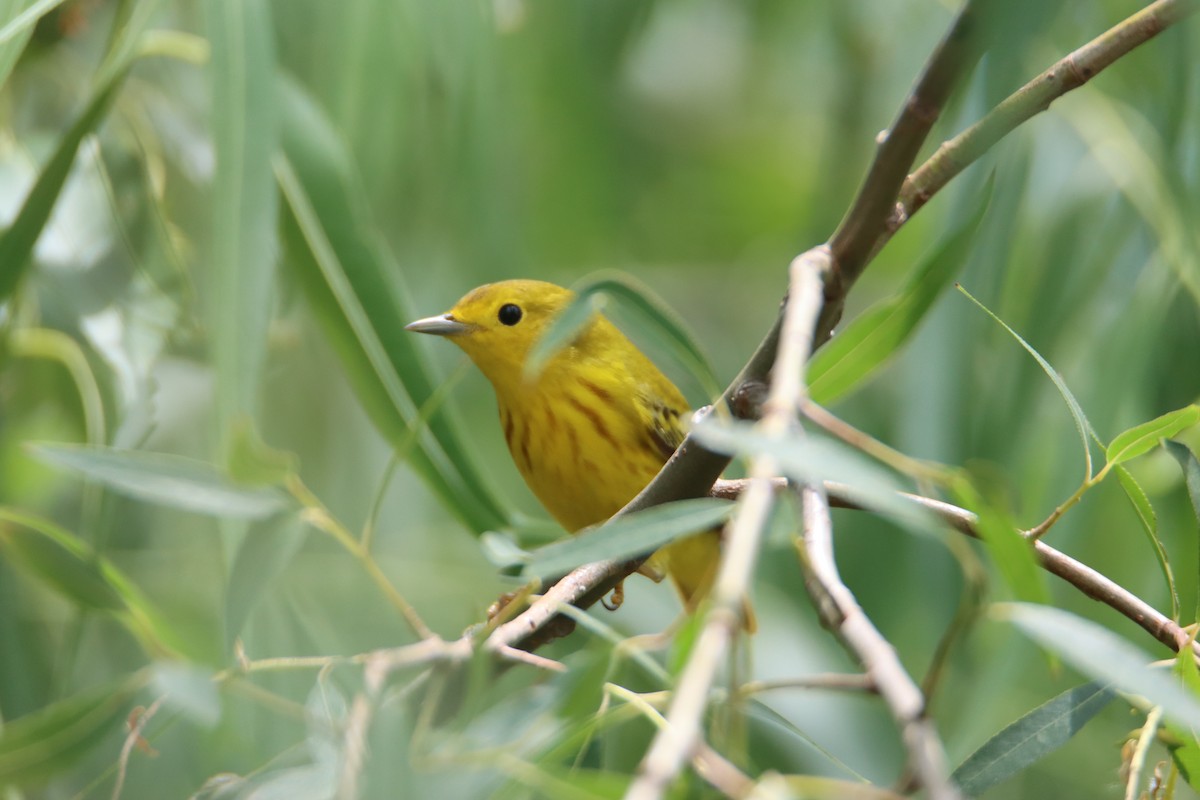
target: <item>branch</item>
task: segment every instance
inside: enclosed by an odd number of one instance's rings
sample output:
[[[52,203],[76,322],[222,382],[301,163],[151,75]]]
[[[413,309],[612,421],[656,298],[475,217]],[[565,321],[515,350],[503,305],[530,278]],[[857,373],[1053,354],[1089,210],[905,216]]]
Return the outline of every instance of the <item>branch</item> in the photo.
[[[1200,0],[1158,0],[1060,60],[1007,98],[970,128],[946,142],[906,180],[900,194],[900,213],[895,222],[893,232],[921,208],[952,179],[977,160],[1001,139],[1020,125],[1048,108],[1055,99],[1083,85],[1104,69],[1132,50],[1200,9]]]
[[[827,287],[827,307],[821,321],[830,330],[840,317],[846,294],[865,269],[889,230],[889,220],[895,212],[895,201],[910,168],[955,85],[972,69],[982,52],[975,31],[982,8],[988,5],[987,0],[967,0],[947,33],[930,59],[890,129],[881,135],[875,158],[853,204],[829,241],[835,264],[833,279]]]
[[[843,309],[846,295],[889,230],[888,222],[901,184],[952,88],[980,55],[969,31],[977,15],[976,8],[992,0],[967,0],[945,38],[931,57],[913,91],[906,98],[889,133],[882,140],[873,163],[850,210],[829,241],[835,279],[826,279],[823,303],[815,330],[814,348],[826,342]],[[555,610],[561,601],[586,609],[600,600],[642,565],[650,553],[639,559],[586,566],[568,576],[570,585],[557,592],[558,585],[527,610],[492,635],[495,642],[530,651],[573,630],[573,623]],[[672,501],[705,496],[732,459],[703,449],[689,434],[657,476],[615,517]],[[783,321],[782,307],[772,326],[740,372],[729,385],[715,405],[738,409],[737,400],[745,385],[765,383],[776,358]]]
[[[904,669],[894,648],[876,629],[840,577],[834,557],[829,503],[823,488],[804,487],[801,492],[804,536],[802,553],[806,574],[806,584],[822,619],[859,661],[889,708],[900,729],[914,775],[933,800],[952,800],[961,796],[950,780],[945,753],[935,727],[926,714],[925,698],[917,685]]]
[[[722,661],[740,625],[740,605],[749,586],[764,530],[768,522],[774,494],[773,477],[779,470],[774,458],[764,455],[753,457],[750,467],[751,479],[728,530],[728,543],[719,568],[703,627],[672,696],[665,722],[639,766],[638,774],[626,795],[626,800],[655,800],[660,799],[703,742],[702,723],[712,686]],[[803,393],[803,368],[813,348],[815,326],[822,307],[824,280],[831,265],[829,248],[818,247],[792,261],[789,300],[785,310],[774,376],[761,420],[756,426],[768,435],[784,435],[797,425],[799,401]]]

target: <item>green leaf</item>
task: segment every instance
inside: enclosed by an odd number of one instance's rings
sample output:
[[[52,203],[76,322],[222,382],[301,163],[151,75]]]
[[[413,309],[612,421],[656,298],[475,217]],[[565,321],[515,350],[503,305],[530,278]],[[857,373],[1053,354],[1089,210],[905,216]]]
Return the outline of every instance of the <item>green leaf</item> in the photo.
[[[0,0],[0,86],[3,86],[25,47],[38,20],[65,0]]]
[[[1162,706],[1166,719],[1178,725],[1200,729],[1200,699],[1181,685],[1179,679],[1168,671],[1151,667],[1152,657],[1121,637],[1101,626],[1059,609],[1031,604],[1014,603],[997,606],[997,612],[1045,648],[1056,653],[1078,671],[1125,693],[1142,697],[1151,705]]]
[[[275,516],[252,525],[240,543],[229,574],[228,585],[225,592],[225,607],[224,622],[226,651],[229,652],[264,593],[272,589],[272,582],[286,569],[306,538],[308,529],[296,514]]]
[[[18,528],[0,527],[0,541],[7,557],[22,565],[28,571],[36,575],[66,598],[83,608],[102,611],[113,611],[125,608],[123,599],[106,578],[99,563],[91,552],[82,542],[64,531],[53,530],[49,532],[25,525]],[[0,509],[0,520],[7,517]],[[13,523],[19,520],[9,518]]]
[[[1172,618],[1178,621],[1181,610],[1181,605],[1173,574],[1165,548],[1158,536],[1157,516],[1145,492],[1124,466],[1116,466],[1114,471],[1121,486],[1130,502],[1153,549],[1168,590],[1172,604]]]
[[[1200,522],[1200,462],[1192,451],[1184,444],[1170,440],[1165,440],[1163,444],[1171,455],[1176,459],[1184,473],[1185,483],[1194,512]],[[1196,602],[1196,619],[1200,620],[1200,594],[1198,592]]]
[[[1092,458],[1088,435],[1095,436],[1094,432],[1081,407],[1061,376],[1040,354],[1009,326],[959,284],[956,288],[1008,332],[1037,362],[1056,387],[1067,405],[1080,436],[1084,451],[1086,480],[1090,480],[1092,473]]]
[[[32,251],[46,224],[69,175],[79,147],[83,139],[97,128],[105,117],[128,71],[128,65],[112,72],[108,80],[97,86],[84,110],[62,137],[39,175],[12,224],[0,237],[0,304],[11,296],[30,264]]]
[[[259,376],[266,351],[266,334],[273,308],[275,244],[278,201],[271,161],[277,149],[276,74],[270,13],[266,0],[212,0],[204,5],[208,11],[208,36],[211,43],[212,130],[216,162],[212,195],[211,265],[204,273],[210,281],[207,313],[216,377],[219,429],[224,430],[238,414],[253,414]]]
[[[181,654],[195,655],[189,642],[180,637],[136,586],[107,559],[99,555],[83,540],[51,522],[18,510],[0,507],[0,523],[10,523],[17,527],[9,528],[0,524],[0,541],[15,560],[68,599],[86,608],[112,612],[152,655],[177,657]]]
[[[28,787],[39,784],[69,768],[90,750],[105,741],[105,735],[119,732],[135,693],[145,682],[145,675],[138,673],[119,682],[90,689],[54,703],[28,715],[6,722],[0,733],[0,786]]]
[[[293,453],[269,447],[260,437],[250,417],[244,416],[235,422],[232,429],[231,443],[228,449],[228,470],[230,477],[240,484],[259,486],[280,486],[299,472],[299,458]]]
[[[977,513],[977,529],[1002,577],[1018,599],[1033,602],[1048,602],[1049,595],[1043,572],[1038,565],[1032,543],[1022,535],[1011,514],[1000,505],[987,497],[977,486],[963,482],[955,486],[955,491],[960,505]]]
[[[526,550],[520,547],[509,533],[503,532],[485,531],[480,538],[480,543],[484,556],[491,564],[504,570],[516,568],[530,560],[531,554]]]
[[[683,536],[712,528],[723,523],[733,511],[734,503],[710,498],[698,498],[665,504],[621,517],[599,526],[588,528],[573,536],[532,551],[522,571],[522,577],[556,577],[582,564],[607,560],[628,558],[648,553]]]
[[[30,453],[44,462],[77,471],[128,497],[222,518],[241,519],[256,519],[269,516],[286,508],[289,502],[285,494],[275,488],[243,486],[235,483],[204,462],[175,455],[113,448],[42,443],[29,446]]]
[[[1165,440],[1164,445],[1170,454],[1176,459],[1184,473],[1185,482],[1189,497],[1198,521],[1200,521],[1200,462],[1192,451],[1184,444],[1171,440]]]
[[[897,494],[905,488],[893,475],[859,452],[836,441],[812,435],[796,435],[770,436],[759,431],[753,423],[721,420],[706,416],[695,427],[693,432],[700,443],[713,451],[738,456],[768,455],[776,460],[782,472],[800,482],[813,483],[828,480],[843,484],[842,491],[862,506],[884,512],[920,531],[936,529],[942,525],[932,514]]]
[[[990,203],[993,181],[990,177],[977,208],[970,218],[948,236],[914,271],[907,284],[900,293],[868,308],[821,348],[810,361],[807,376],[810,394],[817,403],[828,404],[860,385],[908,341],[953,276],[961,269]]]
[[[1113,693],[1100,684],[1092,682],[1068,690],[1031,711],[996,734],[964,761],[954,772],[952,778],[968,796],[977,796],[1015,775],[1065,744],[1114,698]]]
[[[1200,743],[1193,736],[1186,736],[1182,745],[1170,746],[1168,750],[1175,764],[1189,785],[1200,792]]]
[[[587,277],[572,287],[576,297],[537,342],[531,352],[524,368],[526,376],[536,376],[552,356],[568,344],[593,315],[605,307],[607,299],[612,298],[649,325],[649,333],[666,346],[673,357],[693,375],[707,394],[714,396],[720,393],[721,388],[711,365],[681,317],[647,287],[630,276],[614,271],[603,271]]]
[[[285,200],[283,221],[287,268],[304,290],[314,314],[323,327],[359,399],[384,437],[396,447],[406,449],[413,468],[475,533],[507,527],[509,512],[483,477],[457,423],[443,405],[429,406],[437,399],[434,375],[418,347],[418,337],[402,329],[415,315],[407,298],[394,278],[401,270],[388,256],[378,231],[370,225],[371,213],[343,143],[313,100],[291,81],[281,82],[281,110],[283,114],[283,154],[275,160],[276,176]]]
[[[163,661],[155,664],[152,669],[152,687],[156,694],[164,695],[167,705],[179,711],[194,722],[205,728],[213,728],[220,719],[221,706],[212,671],[196,665],[178,661]]]
[[[1106,459],[1109,464],[1120,464],[1144,454],[1154,448],[1161,439],[1168,438],[1193,425],[1200,421],[1200,406],[1190,405],[1128,429],[1115,437],[1106,449]]]

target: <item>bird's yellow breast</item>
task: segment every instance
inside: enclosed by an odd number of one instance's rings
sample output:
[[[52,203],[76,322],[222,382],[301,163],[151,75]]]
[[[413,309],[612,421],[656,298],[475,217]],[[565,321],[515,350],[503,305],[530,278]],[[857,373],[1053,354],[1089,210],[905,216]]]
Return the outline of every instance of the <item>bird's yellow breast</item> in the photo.
[[[536,383],[521,390],[498,395],[501,422],[510,453],[530,489],[556,520],[570,532],[608,519],[638,493],[657,473],[666,458],[647,427],[644,414],[637,408],[637,398],[600,384],[595,378],[566,371],[551,371]]]

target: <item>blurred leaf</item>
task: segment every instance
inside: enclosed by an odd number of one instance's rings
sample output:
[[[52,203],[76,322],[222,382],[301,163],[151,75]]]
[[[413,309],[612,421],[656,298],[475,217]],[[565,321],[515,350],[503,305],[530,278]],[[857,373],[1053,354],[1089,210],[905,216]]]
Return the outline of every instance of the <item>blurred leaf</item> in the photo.
[[[681,317],[647,287],[628,275],[610,271],[604,271],[586,278],[572,287],[577,296],[536,343],[524,367],[526,376],[536,376],[553,355],[568,344],[593,315],[604,308],[606,299],[611,297],[636,313],[638,317],[648,323],[657,340],[665,344],[672,356],[694,376],[709,395],[714,396],[720,392],[720,386],[713,369]]]
[[[1179,463],[1184,473],[1186,487],[1194,511],[1200,522],[1200,462],[1192,451],[1184,444],[1171,440],[1166,440],[1163,444],[1171,454]]]
[[[231,443],[228,449],[228,471],[231,478],[239,484],[255,486],[281,486],[299,470],[299,458],[293,453],[270,447],[262,440],[250,417],[244,415],[233,425]]]
[[[961,482],[954,487],[960,505],[977,513],[977,529],[1002,577],[1017,598],[1031,602],[1049,602],[1049,595],[1043,571],[1039,568],[1032,543],[1024,537],[1011,514],[996,502],[983,494],[981,488],[988,485],[978,480],[976,484]]]
[[[1171,455],[1176,459],[1184,473],[1185,483],[1191,504],[1198,521],[1200,521],[1200,462],[1192,451],[1184,444],[1170,440],[1165,440],[1163,444]],[[1195,619],[1200,622],[1200,592],[1198,592],[1196,599]]]
[[[1168,750],[1175,764],[1186,781],[1193,789],[1200,790],[1200,744],[1195,737],[1187,736],[1182,745],[1169,746]]]
[[[253,525],[242,540],[234,559],[225,594],[224,622],[226,651],[229,651],[264,593],[272,588],[272,582],[283,573],[305,540],[307,528],[301,524],[298,516],[289,514],[276,516]]]
[[[289,502],[285,494],[273,488],[241,486],[223,475],[210,465],[200,461],[170,454],[111,448],[42,443],[27,447],[33,456],[51,464],[77,471],[129,497],[222,518],[253,519],[265,517],[285,509]]]
[[[666,667],[669,674],[676,679],[681,675],[690,657],[706,618],[704,614],[696,613],[688,613],[672,638],[667,660]]]
[[[212,195],[212,247],[207,317],[216,374],[218,425],[223,432],[237,414],[253,414],[258,381],[265,355],[267,329],[273,310],[273,285],[278,202],[271,162],[277,148],[277,124],[274,52],[270,10],[265,0],[211,0],[205,4],[208,14],[208,33],[211,44],[212,132],[216,161]]]
[[[866,508],[884,512],[918,531],[938,530],[943,526],[932,514],[898,495],[904,488],[894,476],[858,451],[833,440],[811,435],[770,436],[759,431],[753,423],[734,421],[719,421],[711,417],[704,417],[692,430],[700,443],[713,451],[738,456],[768,455],[775,459],[784,473],[798,481],[812,483],[828,480],[844,484],[843,490],[850,499]]]
[[[997,606],[997,611],[1043,647],[1056,653],[1066,662],[1082,673],[1104,682],[1125,693],[1143,697],[1149,704],[1161,706],[1167,719],[1178,725],[1200,729],[1200,699],[1181,685],[1178,678],[1167,671],[1151,667],[1151,657],[1129,642],[1101,626],[1060,609],[1029,604],[1014,603]]]
[[[499,568],[514,568],[526,563],[530,560],[531,556],[530,552],[520,547],[507,532],[485,531],[479,539],[484,556],[490,563]]]
[[[1100,684],[1092,682],[1070,689],[1029,712],[997,733],[963,762],[954,772],[952,778],[968,796],[977,796],[1015,775],[1065,744],[1114,698],[1113,693]]]
[[[1181,610],[1180,600],[1173,574],[1165,548],[1158,536],[1157,516],[1145,492],[1124,466],[1116,466],[1115,471],[1118,481],[1130,502],[1152,547],[1165,581],[1172,603],[1172,618],[1178,622]]]
[[[900,293],[872,306],[863,312],[816,353],[808,365],[808,378],[811,397],[819,404],[831,403],[859,385],[889,359],[910,338],[953,276],[959,272],[970,251],[981,222],[990,204],[994,181],[991,177],[982,192],[978,207],[968,220],[950,234],[914,271],[908,283]]]
[[[38,20],[63,2],[63,0],[0,0],[0,86],[3,86],[31,36]]]
[[[213,728],[220,719],[221,705],[212,671],[189,663],[176,661],[160,661],[152,667],[152,687],[156,693],[164,695],[166,704],[182,713],[192,721],[205,728]]]
[[[477,533],[505,527],[509,514],[475,466],[473,450],[464,445],[459,429],[445,408],[440,406],[427,416],[434,442],[424,433],[421,411],[436,393],[432,372],[419,351],[416,336],[403,330],[405,322],[415,317],[391,277],[399,271],[385,255],[378,233],[369,223],[371,215],[341,140],[315,103],[295,84],[284,80],[282,96],[284,154],[276,161],[276,175],[287,205],[283,217],[288,268],[304,289],[311,307],[333,345],[359,399],[380,431],[396,447],[409,447],[410,464],[437,492],[445,505]]]
[[[1084,449],[1086,480],[1090,480],[1092,473],[1092,463],[1089,436],[1095,436],[1093,428],[1085,416],[1082,408],[1062,378],[1052,366],[1030,345],[1009,326],[959,284],[957,289],[1014,337],[1037,362],[1056,387],[1066,403],[1074,421]]]
[[[1200,406],[1191,405],[1166,414],[1125,431],[1114,438],[1106,450],[1106,461],[1111,464],[1120,464],[1148,452],[1158,444],[1159,440],[1173,436],[1200,421]]]
[[[40,173],[12,224],[0,237],[0,303],[6,301],[14,291],[29,265],[33,248],[44,229],[69,175],[82,140],[96,129],[105,117],[128,71],[128,64],[112,72],[110,78],[97,86],[82,113],[60,139],[54,151]]]
[[[136,673],[121,681],[87,690],[47,706],[35,712],[7,722],[0,731],[0,786],[32,787],[63,771],[104,740],[105,735],[119,731],[135,693],[145,682],[144,673]]]
[[[588,528],[579,533],[531,552],[521,574],[525,578],[559,576],[583,564],[613,559],[624,559],[648,553],[685,535],[703,531],[723,523],[731,514],[736,504],[711,498],[698,498],[673,502],[623,516],[601,525]]]
[[[29,571],[35,574],[65,597],[84,608],[95,610],[112,611],[125,608],[125,604],[119,594],[108,581],[93,553],[80,541],[65,532],[52,529],[42,530],[26,525],[19,529],[0,526],[0,539],[8,557],[22,564]],[[0,510],[0,519],[7,518],[7,514]]]
[[[69,599],[87,608],[117,612],[117,617],[152,655],[177,656],[181,653],[192,655],[195,648],[175,632],[133,582],[83,540],[51,522],[17,510],[0,507],[0,522],[12,523],[25,531],[13,530],[0,526],[0,540],[37,576]]]

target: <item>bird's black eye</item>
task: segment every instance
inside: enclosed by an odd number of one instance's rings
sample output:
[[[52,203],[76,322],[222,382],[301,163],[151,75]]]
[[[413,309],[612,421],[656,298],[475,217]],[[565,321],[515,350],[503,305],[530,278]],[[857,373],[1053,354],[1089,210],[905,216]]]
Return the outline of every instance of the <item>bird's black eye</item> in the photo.
[[[501,323],[507,326],[511,326],[515,325],[521,320],[523,313],[521,308],[515,304],[509,303],[500,307],[498,314],[498,318]]]

